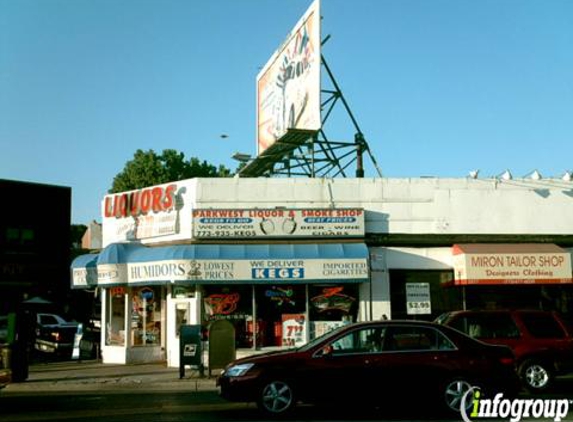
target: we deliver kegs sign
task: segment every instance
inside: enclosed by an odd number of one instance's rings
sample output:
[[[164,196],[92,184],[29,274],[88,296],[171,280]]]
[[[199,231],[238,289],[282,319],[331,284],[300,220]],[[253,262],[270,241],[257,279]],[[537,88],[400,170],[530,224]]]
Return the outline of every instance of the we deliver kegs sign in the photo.
[[[326,209],[322,208],[290,209],[276,208],[278,209],[194,209],[192,213],[193,239],[241,239],[294,237],[299,238],[332,238],[363,237],[365,232],[364,217],[364,210],[360,208],[348,208]]]

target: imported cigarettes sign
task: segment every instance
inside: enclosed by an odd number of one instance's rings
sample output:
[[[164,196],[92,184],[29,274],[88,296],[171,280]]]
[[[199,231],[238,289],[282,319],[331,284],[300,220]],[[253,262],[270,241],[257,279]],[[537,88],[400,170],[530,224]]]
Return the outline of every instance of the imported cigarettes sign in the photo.
[[[326,238],[364,237],[364,210],[356,208],[321,209],[193,209],[193,238],[195,239],[278,238],[282,237],[293,238],[319,237]]]

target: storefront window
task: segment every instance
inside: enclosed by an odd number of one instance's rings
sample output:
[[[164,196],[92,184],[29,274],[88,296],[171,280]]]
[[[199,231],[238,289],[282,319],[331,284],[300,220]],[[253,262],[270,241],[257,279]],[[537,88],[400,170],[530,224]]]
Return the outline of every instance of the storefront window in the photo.
[[[307,327],[306,314],[306,286],[302,285],[287,286],[289,285],[265,285],[255,287],[257,308],[256,312],[259,335],[257,339],[257,346],[265,347],[272,346],[297,346],[306,343],[306,331]]]
[[[236,332],[236,345],[241,348],[260,347],[297,347],[339,326],[356,321],[359,302],[358,297],[359,289],[357,284],[322,284],[320,285],[247,285],[227,287],[215,286],[205,286],[203,297],[203,321],[207,324],[212,321],[222,319],[230,320],[234,324]],[[255,306],[253,311],[253,291]],[[253,315],[256,319],[256,325],[253,321]]]
[[[248,285],[236,285],[231,287],[213,286],[205,286],[203,297],[203,320],[206,326],[213,321],[224,319],[232,322],[235,328],[236,347],[252,347],[252,316],[253,312],[252,305],[252,286]]]
[[[358,309],[358,286],[350,284],[340,284],[338,285],[309,285],[309,292],[310,339],[314,339],[337,327],[347,323],[356,321]]]
[[[450,284],[453,277],[452,271],[420,270],[390,270],[390,290],[392,319],[406,319],[433,320],[444,312],[454,310],[463,309],[463,299],[462,290]],[[412,293],[412,288],[409,293],[406,285],[410,283],[420,286],[428,286],[424,288],[419,288]]]
[[[161,340],[161,288],[156,286],[153,287],[147,286],[133,289],[132,308],[132,346],[159,345]]]
[[[124,287],[114,287],[107,290],[106,305],[106,321],[106,345],[111,346],[125,346],[125,294],[126,292]]]
[[[466,286],[466,309],[537,309],[555,311],[560,312],[570,323],[573,322],[573,285],[568,284],[564,285],[498,285],[488,285]],[[461,286],[454,286],[455,289],[461,290]]]

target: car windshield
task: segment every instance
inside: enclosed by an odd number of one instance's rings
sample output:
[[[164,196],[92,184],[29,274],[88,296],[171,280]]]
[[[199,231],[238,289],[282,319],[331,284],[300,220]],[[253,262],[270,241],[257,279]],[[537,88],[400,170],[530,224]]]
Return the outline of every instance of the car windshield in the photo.
[[[311,349],[316,345],[332,337],[334,337],[341,331],[346,327],[346,325],[342,325],[332,330],[327,332],[316,338],[310,341],[304,345],[298,348],[297,350],[302,352],[307,351]]]

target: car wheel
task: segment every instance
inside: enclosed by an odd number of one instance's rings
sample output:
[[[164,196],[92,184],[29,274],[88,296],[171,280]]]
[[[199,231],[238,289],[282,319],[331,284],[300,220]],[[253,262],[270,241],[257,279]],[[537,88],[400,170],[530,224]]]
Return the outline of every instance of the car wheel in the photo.
[[[292,386],[286,381],[275,380],[266,383],[263,385],[258,402],[258,407],[267,414],[278,415],[286,414],[294,408],[296,402],[294,392]]]
[[[547,390],[551,386],[553,379],[553,373],[549,365],[543,362],[535,360],[527,360],[519,367],[519,375],[526,389],[531,392],[541,392]]]
[[[456,378],[445,384],[443,395],[444,403],[447,410],[458,414],[462,411],[461,407],[463,402],[466,412],[470,409],[473,403],[471,395],[471,391],[476,388],[470,382],[463,378]]]

